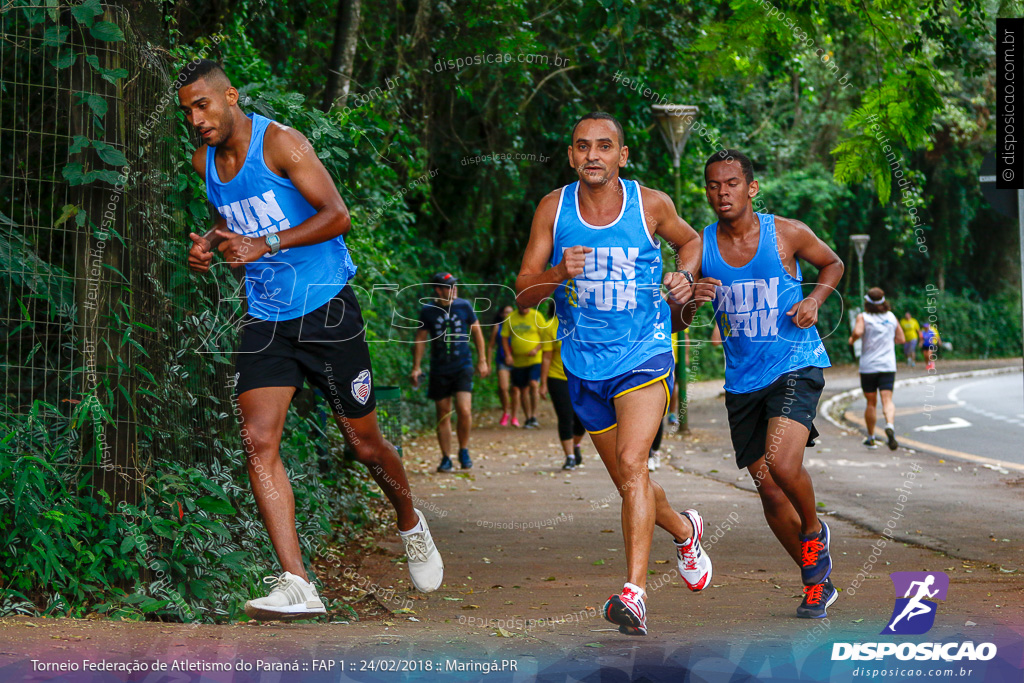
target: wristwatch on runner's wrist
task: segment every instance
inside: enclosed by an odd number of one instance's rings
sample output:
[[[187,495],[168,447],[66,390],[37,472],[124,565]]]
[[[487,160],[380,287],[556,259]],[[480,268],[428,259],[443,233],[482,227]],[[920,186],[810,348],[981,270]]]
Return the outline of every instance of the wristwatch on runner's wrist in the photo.
[[[275,255],[279,252],[280,248],[280,239],[278,235],[272,233],[265,236],[265,241],[267,245],[270,250],[270,255]]]

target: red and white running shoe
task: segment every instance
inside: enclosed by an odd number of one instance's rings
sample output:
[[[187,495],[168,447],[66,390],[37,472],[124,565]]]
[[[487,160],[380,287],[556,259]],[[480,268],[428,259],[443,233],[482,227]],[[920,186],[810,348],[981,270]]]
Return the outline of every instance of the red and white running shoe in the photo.
[[[704,522],[699,513],[694,509],[689,509],[681,513],[692,523],[694,531],[693,535],[684,545],[676,544],[678,572],[690,590],[695,592],[700,591],[710,585],[713,573],[711,560],[700,544],[703,534]]]
[[[618,626],[620,633],[627,635],[647,635],[646,618],[646,611],[642,589],[628,582],[624,587],[621,594],[611,596],[604,606],[604,617],[610,622]]]

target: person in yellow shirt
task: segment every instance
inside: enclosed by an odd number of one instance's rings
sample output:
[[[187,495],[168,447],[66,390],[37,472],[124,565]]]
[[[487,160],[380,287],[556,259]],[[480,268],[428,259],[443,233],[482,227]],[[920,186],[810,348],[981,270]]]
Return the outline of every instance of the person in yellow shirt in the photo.
[[[512,426],[518,426],[516,416],[517,402],[521,402],[525,417],[524,428],[538,428],[539,424],[536,418],[536,408],[539,401],[539,386],[542,358],[542,350],[545,331],[552,323],[539,311],[533,308],[518,308],[510,315],[502,329],[502,343],[507,357],[512,359],[511,381],[512,385]]]
[[[546,398],[550,390],[551,399],[557,418],[559,438],[566,459],[562,470],[573,470],[582,464],[582,457],[579,445],[586,431],[573,408],[569,391],[568,382],[561,359],[561,342],[558,336],[557,321],[552,319],[552,324],[545,329],[539,393],[542,398]]]
[[[913,367],[916,365],[916,350],[919,345],[920,331],[920,323],[912,316],[911,312],[907,311],[899,322],[901,328],[903,329],[905,340],[903,347],[908,366]]]

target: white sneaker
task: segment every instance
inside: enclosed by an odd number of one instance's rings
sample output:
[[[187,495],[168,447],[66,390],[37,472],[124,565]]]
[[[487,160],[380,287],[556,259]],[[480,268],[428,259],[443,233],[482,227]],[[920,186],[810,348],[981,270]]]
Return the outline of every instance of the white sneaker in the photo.
[[[660,451],[650,451],[648,462],[648,467],[649,471],[656,471],[660,467],[661,461],[660,463],[661,457]]]
[[[694,531],[689,544],[685,546],[676,545],[678,571],[689,589],[695,592],[700,591],[710,585],[712,577],[712,563],[710,558],[702,549],[700,542],[703,535],[704,521],[698,512],[694,509],[688,509],[682,513],[692,524]]]
[[[259,620],[281,620],[304,619],[326,614],[326,610],[314,586],[300,577],[289,572],[285,572],[278,576],[264,577],[263,582],[273,585],[270,592],[266,597],[246,601],[245,612],[249,617]]]
[[[435,545],[423,514],[417,509],[415,511],[423,527],[423,531],[410,534],[400,534],[406,554],[408,567],[414,586],[421,592],[431,592],[439,588],[442,582],[444,565],[441,557]]]

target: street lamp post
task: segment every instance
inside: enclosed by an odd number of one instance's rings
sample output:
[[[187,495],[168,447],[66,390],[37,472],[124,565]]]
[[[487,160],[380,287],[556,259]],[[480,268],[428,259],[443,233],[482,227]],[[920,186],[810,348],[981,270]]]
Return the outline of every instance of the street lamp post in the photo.
[[[851,329],[853,329],[858,312],[862,309],[866,292],[865,285],[863,262],[863,258],[870,240],[870,236],[866,234],[855,234],[850,236],[851,241],[855,249],[858,261],[859,281],[859,292],[860,296],[857,307],[851,308],[850,315],[850,321]],[[854,354],[858,359],[860,356],[861,340],[859,339],[854,342]]]
[[[674,179],[674,200],[677,212],[681,204],[681,178],[680,165],[682,154],[699,111],[698,107],[690,105],[657,104],[652,106],[652,112],[657,123],[661,134],[672,155]],[[676,376],[679,382],[679,401],[681,406],[687,403],[687,347],[684,341],[684,348],[678,355]],[[684,410],[680,418],[679,429],[684,432],[688,431],[688,410]],[[684,332],[685,341],[688,335]]]
[[[862,298],[866,294],[864,282],[863,258],[868,244],[870,240],[870,236],[866,234],[853,234],[850,238],[854,246],[858,260],[859,280],[860,295]]]

